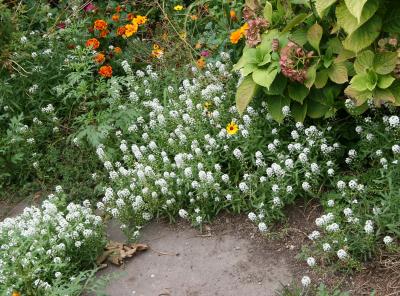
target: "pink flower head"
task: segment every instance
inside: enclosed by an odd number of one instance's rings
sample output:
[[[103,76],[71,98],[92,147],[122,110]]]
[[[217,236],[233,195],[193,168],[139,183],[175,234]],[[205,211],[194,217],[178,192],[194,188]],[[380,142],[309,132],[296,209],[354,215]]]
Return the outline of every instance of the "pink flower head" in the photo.
[[[91,3],[89,3],[84,7],[84,11],[86,12],[90,12],[96,9],[96,6]]]
[[[57,24],[57,28],[60,29],[65,29],[66,25],[66,23],[65,22],[61,22]]]
[[[200,55],[203,57],[209,57],[210,56],[210,52],[208,50],[205,50],[201,51]]]

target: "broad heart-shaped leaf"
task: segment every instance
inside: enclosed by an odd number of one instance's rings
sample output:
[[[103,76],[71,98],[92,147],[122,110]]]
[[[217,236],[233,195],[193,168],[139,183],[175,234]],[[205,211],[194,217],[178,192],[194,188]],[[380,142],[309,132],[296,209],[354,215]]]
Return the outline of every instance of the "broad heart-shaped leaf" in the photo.
[[[324,69],[316,73],[316,78],[314,84],[317,89],[319,89],[323,88],[326,84],[328,80],[328,70]]]
[[[244,76],[246,76],[250,74],[257,69],[258,69],[257,65],[255,64],[249,64],[251,63],[247,64],[241,69],[243,77]]]
[[[270,113],[273,119],[279,123],[282,123],[284,118],[283,111],[282,113],[282,108],[285,106],[289,106],[290,104],[290,99],[286,97],[282,96],[267,96],[266,99],[267,104],[269,113]]]
[[[236,106],[238,110],[238,111],[241,115],[246,109],[251,100],[256,94],[258,86],[257,85],[253,80],[251,76],[246,76],[238,88],[236,92]]]
[[[355,57],[357,55],[354,52],[347,50],[343,48],[339,54],[335,59],[334,62],[337,63],[343,62]]]
[[[305,28],[300,28],[294,31],[290,34],[290,40],[296,43],[301,46],[302,46],[307,43],[307,29]]]
[[[300,102],[298,103],[302,104],[304,100],[307,96],[309,93],[309,89],[302,84],[298,83],[289,83],[288,87],[288,91],[289,97],[295,101]]]
[[[308,14],[304,13],[300,13],[288,22],[286,26],[282,31],[282,33],[285,33],[290,31],[295,27],[305,21],[309,16]]]
[[[365,50],[358,54],[354,63],[354,67],[355,71],[359,74],[364,73],[369,69],[373,68],[375,54],[370,50]]]
[[[395,80],[395,78],[390,75],[382,75],[384,76],[379,76],[377,86],[382,89],[386,89],[386,88],[390,87]]]
[[[373,82],[371,80],[370,82],[370,77],[368,73],[360,73],[362,74],[358,74],[353,77],[350,82],[352,89],[356,90],[357,91],[363,91],[367,90],[372,87]]]
[[[330,107],[326,105],[320,103],[320,102],[312,100],[309,100],[307,103],[307,115],[312,118],[320,118],[322,117],[329,111]]]
[[[318,23],[314,23],[309,29],[307,33],[307,39],[311,46],[319,52],[319,46],[323,33],[323,29]]]
[[[272,41],[273,39],[278,37],[279,33],[278,30],[274,29],[266,32],[261,35],[261,42],[257,47],[261,49],[262,51],[267,52],[271,52],[272,50]]]
[[[374,100],[377,104],[379,107],[381,104],[382,103],[378,101],[381,101],[386,102],[395,103],[396,99],[392,92],[391,93],[390,89],[376,89],[373,95],[374,96]]]
[[[293,102],[291,106],[291,113],[296,122],[303,122],[306,116],[307,112],[307,102],[305,102],[302,104],[296,103],[298,102]]]
[[[397,60],[397,53],[395,52],[382,52],[376,54],[373,63],[375,71],[379,74],[384,75],[388,74],[392,72],[396,66]]]
[[[288,79],[284,76],[282,74],[278,74],[271,85],[269,89],[265,88],[263,88],[264,92],[268,95],[283,95],[284,90],[286,89],[287,81]]]
[[[392,85],[390,88],[390,89],[392,93],[395,98],[395,102],[394,105],[396,106],[400,106],[400,81],[398,80],[396,80]]]
[[[252,75],[254,82],[269,89],[275,78],[278,72],[277,66],[273,64],[271,64],[268,68],[264,69],[265,68],[259,68],[254,71]]]
[[[368,99],[372,98],[373,93],[370,91],[369,90],[359,91],[355,89],[354,89],[352,85],[350,85],[345,89],[344,93],[349,97],[354,99],[355,100],[355,104],[356,106],[360,106],[365,103]]]
[[[257,60],[258,55],[257,54],[257,49],[255,48],[250,48],[246,46],[243,50],[242,56],[237,63],[233,66],[233,70],[235,71],[239,70],[245,66],[247,64],[256,64],[260,61]]]
[[[315,64],[309,67],[306,73],[306,79],[304,83],[304,84],[309,90],[312,87],[316,79],[316,71],[318,64],[318,63]]]
[[[374,15],[374,16],[354,32],[350,35],[343,41],[343,45],[345,49],[358,53],[359,52],[373,43],[375,39],[379,36],[382,25],[382,20],[379,15]]]
[[[323,17],[326,10],[338,0],[315,0],[315,7],[318,14],[321,18]]]
[[[328,70],[328,75],[331,81],[332,81],[338,84],[342,84],[348,81],[348,74],[346,65],[343,63],[333,63],[329,69]]]
[[[360,22],[362,11],[363,13],[363,8],[367,0],[345,0],[346,5],[349,10],[354,17],[356,17],[359,22]]]
[[[263,66],[267,64],[271,61],[271,55],[268,53],[266,53],[263,58],[262,62],[258,63],[258,66]]]
[[[349,10],[347,6],[343,3],[336,7],[336,16],[339,26],[343,28],[346,33],[350,35],[372,17],[376,12],[379,7],[379,0],[369,0],[365,6],[362,12],[361,16],[359,21]]]
[[[272,24],[272,17],[273,9],[271,3],[268,1],[267,0],[263,11],[263,15],[266,20],[271,24]]]

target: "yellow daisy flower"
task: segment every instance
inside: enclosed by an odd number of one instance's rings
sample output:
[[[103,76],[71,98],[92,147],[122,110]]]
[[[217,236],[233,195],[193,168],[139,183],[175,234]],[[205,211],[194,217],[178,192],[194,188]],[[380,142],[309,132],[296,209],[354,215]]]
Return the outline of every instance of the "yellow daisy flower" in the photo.
[[[226,130],[229,135],[233,135],[237,133],[239,129],[238,125],[232,121],[233,122],[231,122],[226,126]]]
[[[176,5],[174,8],[175,11],[181,11],[183,8],[183,6],[181,5]]]

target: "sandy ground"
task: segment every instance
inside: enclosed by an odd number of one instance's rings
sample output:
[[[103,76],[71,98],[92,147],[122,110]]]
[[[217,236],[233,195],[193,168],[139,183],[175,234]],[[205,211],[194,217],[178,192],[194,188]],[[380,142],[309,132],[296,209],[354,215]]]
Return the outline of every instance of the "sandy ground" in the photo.
[[[170,295],[177,296],[209,296],[213,295],[230,296],[242,296],[275,295],[276,290],[291,282],[292,276],[288,263],[284,256],[272,251],[265,250],[254,238],[254,233],[237,228],[235,223],[228,222],[224,223],[218,223],[218,229],[214,230],[212,226],[205,235],[185,224],[173,226],[166,223],[154,222],[147,226],[143,231],[141,243],[147,243],[151,249],[127,261],[123,269],[110,266],[100,274],[110,274],[118,270],[123,272],[119,277],[111,282],[106,291],[110,296],[125,295],[148,296]],[[110,238],[116,240],[124,240],[118,229],[115,225],[110,228]]]

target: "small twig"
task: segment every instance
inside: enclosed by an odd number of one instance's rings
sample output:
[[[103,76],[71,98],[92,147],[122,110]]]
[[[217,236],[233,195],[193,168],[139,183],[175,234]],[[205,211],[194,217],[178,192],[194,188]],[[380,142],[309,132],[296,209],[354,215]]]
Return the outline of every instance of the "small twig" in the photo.
[[[173,256],[177,256],[180,254],[178,253],[173,253],[163,252],[156,250],[151,247],[150,246],[150,250],[151,250],[160,255],[166,255]]]

